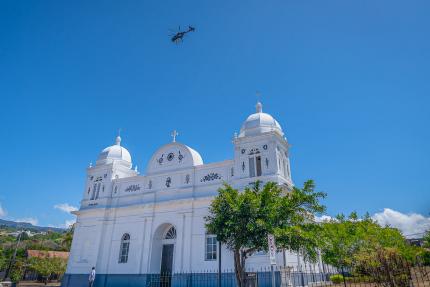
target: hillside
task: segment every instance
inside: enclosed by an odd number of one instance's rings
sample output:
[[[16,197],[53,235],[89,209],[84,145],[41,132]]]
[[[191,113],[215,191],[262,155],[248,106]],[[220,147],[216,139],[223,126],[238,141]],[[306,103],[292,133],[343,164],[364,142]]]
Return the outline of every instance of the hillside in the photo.
[[[36,232],[47,232],[47,231],[64,232],[65,230],[66,229],[51,227],[47,227],[35,226],[29,223],[23,222],[18,222],[0,219],[0,228],[14,229],[18,230],[22,229],[31,231]]]

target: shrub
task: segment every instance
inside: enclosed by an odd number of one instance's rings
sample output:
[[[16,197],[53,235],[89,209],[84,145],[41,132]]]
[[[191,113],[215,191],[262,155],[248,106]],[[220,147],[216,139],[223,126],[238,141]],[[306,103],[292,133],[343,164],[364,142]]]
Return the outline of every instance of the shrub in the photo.
[[[336,275],[332,275],[331,274],[330,279],[334,284],[341,284],[339,283],[343,282],[343,275],[339,274],[334,274]]]
[[[355,272],[366,276],[370,276],[372,281],[385,287],[406,287],[410,285],[409,279],[411,278],[410,268],[410,264],[402,255],[398,249],[392,248],[379,248],[379,249],[366,252],[360,252],[360,256],[356,256],[357,264],[355,267]]]
[[[420,261],[422,262],[419,262],[425,266],[430,266],[430,250],[427,250],[423,251],[420,255]]]

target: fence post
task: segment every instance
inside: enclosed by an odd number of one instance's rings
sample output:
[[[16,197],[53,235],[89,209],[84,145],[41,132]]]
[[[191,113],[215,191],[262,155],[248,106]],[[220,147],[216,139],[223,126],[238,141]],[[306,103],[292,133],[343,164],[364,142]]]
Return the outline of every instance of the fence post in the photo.
[[[274,265],[271,265],[271,271],[272,287],[275,287],[275,278]]]
[[[221,287],[221,276],[222,278],[221,271],[221,241],[218,241],[219,256],[218,263],[218,287]]]

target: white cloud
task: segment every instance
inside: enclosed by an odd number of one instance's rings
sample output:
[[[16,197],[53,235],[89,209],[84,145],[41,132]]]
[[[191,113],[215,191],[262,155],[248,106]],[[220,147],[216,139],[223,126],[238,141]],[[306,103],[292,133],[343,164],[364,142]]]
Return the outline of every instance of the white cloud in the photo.
[[[58,204],[54,205],[54,208],[70,214],[71,212],[79,210],[78,209],[78,208],[67,203],[60,203],[62,204]],[[64,223],[63,224],[55,225],[50,225],[51,227],[64,228],[68,228],[77,221],[76,220],[75,218],[72,219],[66,219]]]
[[[76,219],[71,219],[73,220],[66,220],[63,227],[66,228],[68,228],[76,222]]]
[[[327,215],[323,215],[321,216],[315,216],[315,221],[318,222],[325,222],[329,221],[333,219],[331,216]]]
[[[2,218],[6,216],[7,214],[7,212],[2,206],[0,202],[0,218]]]
[[[430,229],[430,217],[425,217],[421,214],[413,213],[406,214],[393,210],[389,208],[384,208],[383,212],[376,213],[371,217],[375,220],[382,226],[389,225],[402,231],[402,232],[406,237],[410,237],[409,235],[424,233],[425,231]]]
[[[27,218],[22,218],[13,220],[16,222],[20,222],[29,223],[36,226],[38,223],[38,219],[29,217]]]
[[[57,225],[51,224],[48,225],[48,227],[59,228],[67,229],[68,228],[76,222],[76,219],[72,219],[70,220],[64,220],[66,221],[62,224]]]
[[[76,211],[79,209],[76,207],[72,206],[67,203],[64,203],[60,204],[54,205],[54,208],[57,209],[61,210],[62,211],[67,213],[71,213],[72,211]]]

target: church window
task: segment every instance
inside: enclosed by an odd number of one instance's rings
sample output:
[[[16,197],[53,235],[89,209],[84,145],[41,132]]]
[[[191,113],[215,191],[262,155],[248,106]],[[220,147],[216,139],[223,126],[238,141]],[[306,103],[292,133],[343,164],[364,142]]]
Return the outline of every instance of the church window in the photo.
[[[152,189],[152,182],[153,181],[149,180],[148,187],[148,189]]]
[[[285,178],[288,178],[289,176],[289,166],[286,160],[284,158],[283,162],[284,166],[284,172]]]
[[[256,166],[257,176],[261,176],[262,172],[261,171],[261,158],[262,157],[258,156],[256,158]]]
[[[261,162],[261,156],[255,156],[257,157],[253,157],[249,158],[249,173],[250,177],[260,176],[262,175]]]
[[[164,239],[176,239],[176,230],[174,226],[171,226],[169,230],[167,231],[165,236]]]
[[[246,163],[242,162],[242,169],[243,173],[245,169],[245,164]]]
[[[96,191],[94,199],[98,199],[99,197],[99,195],[101,184],[102,183],[98,183],[97,186],[97,191]]]
[[[233,178],[234,174],[234,168],[232,166],[231,171],[231,175]]]
[[[205,242],[205,260],[207,261],[216,260],[217,258],[217,243],[216,236],[214,235],[206,235]]]
[[[250,177],[255,177],[255,173],[254,158],[252,157],[250,158],[249,159],[249,173]]]
[[[267,169],[269,166],[269,162],[268,158],[265,159],[266,167]]]
[[[169,177],[167,177],[166,182],[166,187],[170,187],[171,183],[171,178]]]
[[[126,233],[122,236],[121,240],[119,258],[119,263],[127,263],[128,259],[129,248],[130,242],[130,235],[127,233]]]
[[[92,195],[91,196],[90,200],[94,200],[95,198],[97,187],[97,183],[95,183],[93,187]]]

